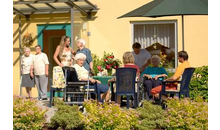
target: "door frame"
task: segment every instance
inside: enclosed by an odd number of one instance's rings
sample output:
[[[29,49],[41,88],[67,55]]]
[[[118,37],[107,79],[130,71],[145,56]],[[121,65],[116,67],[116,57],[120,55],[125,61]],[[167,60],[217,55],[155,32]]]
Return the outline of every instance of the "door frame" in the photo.
[[[71,37],[71,24],[45,24],[41,25],[43,24],[38,24],[37,27],[37,44],[41,46],[43,51],[43,30],[54,30],[65,29],[66,31],[66,35],[69,37]]]

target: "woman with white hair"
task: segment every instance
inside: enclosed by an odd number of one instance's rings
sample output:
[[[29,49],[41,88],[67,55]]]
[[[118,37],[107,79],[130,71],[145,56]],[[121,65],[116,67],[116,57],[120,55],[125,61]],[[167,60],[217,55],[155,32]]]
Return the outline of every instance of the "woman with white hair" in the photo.
[[[36,86],[35,85],[34,80],[34,77],[31,77],[30,73],[31,65],[31,64],[33,60],[33,56],[35,55],[31,54],[30,53],[30,48],[26,47],[24,49],[24,55],[22,55],[21,60],[21,70],[22,78],[21,85],[22,87],[26,87],[26,91],[28,95],[27,99],[28,98],[32,98],[32,91],[31,93],[32,87]]]
[[[144,85],[146,89],[148,96],[149,99],[152,99],[153,97],[151,93],[151,89],[162,84],[161,78],[163,77],[167,77],[168,74],[167,73],[165,69],[163,68],[165,67],[159,67],[160,59],[160,57],[156,55],[154,55],[151,57],[151,61],[152,67],[149,67],[145,68],[145,69],[141,74],[141,76],[146,77],[147,77],[147,80],[145,80]]]
[[[77,44],[78,50],[76,51],[77,55],[78,53],[82,53],[87,56],[86,57],[84,64],[83,62],[83,65],[87,71],[93,70],[93,65],[91,51],[87,48],[85,48],[86,43],[84,39],[79,39],[76,44]]]
[[[97,87],[99,92],[100,90],[100,93],[104,93],[105,94],[101,94],[102,101],[104,98],[106,102],[107,101],[109,100],[109,91],[110,93],[108,85],[102,84],[101,83],[99,80],[97,80],[90,78],[88,80],[88,77],[89,72],[84,68],[83,64],[86,59],[86,55],[85,55],[82,53],[78,53],[77,55],[76,53],[74,60],[75,58],[76,64],[73,65],[73,66],[76,70],[78,77],[80,81],[87,81],[89,80],[92,84],[93,83],[97,82]],[[92,89],[95,87],[92,85],[90,85],[90,88]]]

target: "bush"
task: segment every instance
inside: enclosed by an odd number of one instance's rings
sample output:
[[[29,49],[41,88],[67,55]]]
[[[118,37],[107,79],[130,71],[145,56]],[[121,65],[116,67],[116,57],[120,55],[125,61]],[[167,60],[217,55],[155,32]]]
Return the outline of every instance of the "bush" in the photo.
[[[195,99],[196,97],[201,96],[204,98],[202,99],[208,99],[208,66],[204,66],[196,68],[195,72],[194,73],[190,82],[190,97],[191,99]]]
[[[54,98],[54,103],[58,110],[57,110],[52,118],[51,118],[49,126],[50,127],[54,128],[70,130],[70,129],[79,128],[82,126],[81,119],[79,115],[80,115],[80,112],[78,110],[78,106],[74,105],[73,106],[65,105],[65,103],[57,98]]]
[[[82,116],[85,127],[85,129],[89,129],[108,130],[128,130],[136,128],[138,124],[138,117],[139,115],[137,111],[133,110],[122,110],[117,104],[113,103],[108,103],[110,104],[104,103],[105,104],[97,103],[99,102],[93,100],[89,100],[84,103],[84,107],[86,108],[86,112],[84,115],[80,115]]]
[[[164,110],[160,107],[162,106],[154,105],[149,101],[144,101],[143,103],[143,107],[138,108],[137,110],[140,114],[139,119],[141,122],[141,123],[138,127],[138,129],[143,130],[149,130],[157,128],[164,128],[165,126],[165,117]]]
[[[37,100],[33,99],[25,99],[24,97],[14,96],[13,97],[13,129],[16,130],[21,130],[19,129],[28,130],[39,130],[43,128],[44,124],[46,121],[46,116],[45,114],[47,110],[43,110],[39,107],[37,105]]]
[[[168,99],[166,104],[167,104],[168,107],[166,111],[165,112],[166,120],[166,124],[169,130],[170,129],[186,129],[184,130],[193,129],[200,129],[204,130],[208,129],[208,103],[203,101],[204,100],[200,97],[198,97],[194,101],[187,98],[179,100],[178,98],[170,99]]]

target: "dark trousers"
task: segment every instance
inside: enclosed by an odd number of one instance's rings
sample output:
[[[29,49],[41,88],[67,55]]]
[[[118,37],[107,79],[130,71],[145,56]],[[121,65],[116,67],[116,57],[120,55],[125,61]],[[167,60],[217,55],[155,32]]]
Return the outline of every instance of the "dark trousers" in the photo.
[[[162,81],[158,80],[148,79],[150,80],[145,80],[144,85],[146,91],[148,95],[148,98],[152,99],[150,98],[152,98],[151,89],[158,86],[162,84]]]

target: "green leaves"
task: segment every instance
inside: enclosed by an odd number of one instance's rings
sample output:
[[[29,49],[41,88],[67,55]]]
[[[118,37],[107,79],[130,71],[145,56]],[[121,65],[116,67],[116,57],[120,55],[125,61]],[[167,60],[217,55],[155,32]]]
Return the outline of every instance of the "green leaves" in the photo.
[[[195,72],[194,73],[190,82],[190,97],[191,99],[195,99],[196,97],[201,96],[205,99],[208,99],[208,66],[204,66],[196,68]]]
[[[16,96],[14,96],[13,99],[13,129],[16,130],[21,130],[19,129],[28,130],[38,130],[42,129],[46,120],[46,116],[45,114],[47,110],[43,110],[39,107],[37,105],[37,100],[33,99],[26,99],[22,97]]]
[[[86,112],[84,115],[80,115],[82,116],[82,120],[86,129],[90,129],[107,130],[129,130],[134,128],[137,127],[138,123],[138,117],[139,115],[137,111],[133,110],[125,110],[121,109],[119,105],[114,103],[106,103],[102,104],[96,101],[92,100],[89,100],[84,103],[84,107],[86,108]]]
[[[166,124],[168,129],[184,129],[188,130],[195,129],[201,129],[205,130],[208,129],[208,103],[204,101],[201,97],[197,97],[194,101],[187,98],[179,100],[178,98],[170,99],[168,99],[166,104],[167,104],[168,107],[165,113],[166,119]]]

